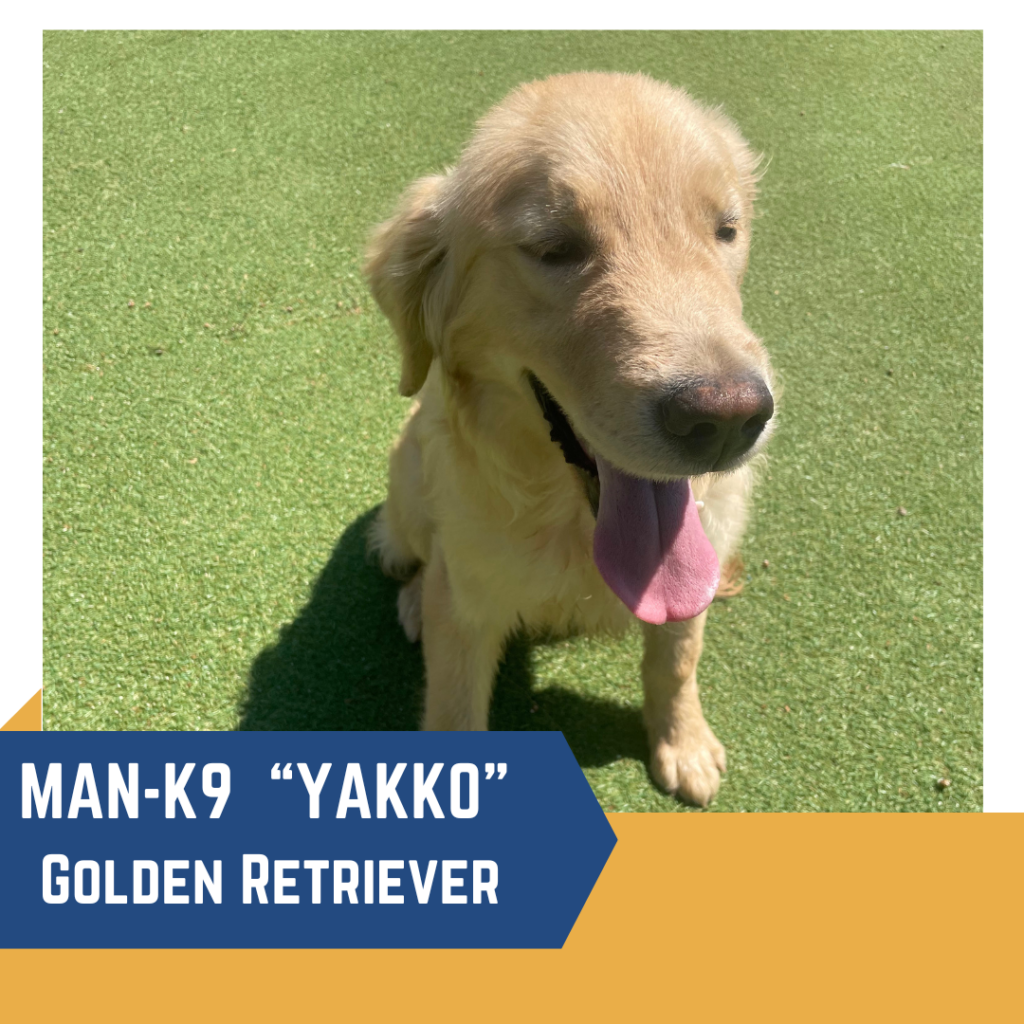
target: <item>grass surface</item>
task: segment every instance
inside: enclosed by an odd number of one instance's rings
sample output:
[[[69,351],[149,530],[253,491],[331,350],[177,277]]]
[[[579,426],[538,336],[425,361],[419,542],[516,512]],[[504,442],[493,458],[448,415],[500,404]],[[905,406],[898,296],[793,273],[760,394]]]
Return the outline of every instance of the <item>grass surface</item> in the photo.
[[[394,614],[395,587],[364,558],[366,525],[384,493],[386,451],[404,415],[394,340],[359,275],[363,240],[410,180],[454,161],[476,118],[520,81],[575,69],[645,71],[724,107],[769,157],[745,294],[747,322],[765,339],[786,391],[746,546],[746,591],[710,612],[701,674],[706,714],[731,759],[716,810],[981,810],[981,34],[651,34],[647,33],[299,34],[49,34],[44,43],[45,728],[57,729],[415,729],[423,686],[420,651],[405,642]],[[636,635],[622,642],[583,638],[509,649],[495,696],[492,728],[563,730],[607,810],[677,810],[647,777]]]

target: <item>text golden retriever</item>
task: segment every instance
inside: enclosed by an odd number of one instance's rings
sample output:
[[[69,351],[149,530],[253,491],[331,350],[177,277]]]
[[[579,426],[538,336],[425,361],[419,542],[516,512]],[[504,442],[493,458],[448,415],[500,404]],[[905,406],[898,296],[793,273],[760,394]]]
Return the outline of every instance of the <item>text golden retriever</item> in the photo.
[[[402,358],[400,392],[417,400],[391,456],[389,492],[371,538],[386,570],[408,579],[399,596],[399,618],[411,641],[422,636],[427,678],[424,728],[485,730],[496,668],[507,638],[516,630],[622,630],[635,616],[644,622],[645,650],[641,671],[653,778],[668,791],[703,806],[716,795],[725,752],[702,716],[696,677],[706,611],[719,584],[719,566],[739,545],[753,480],[750,458],[763,447],[773,422],[772,377],[767,355],[742,318],[740,287],[748,256],[757,161],[728,117],[698,105],[683,92],[640,75],[572,74],[522,86],[484,117],[454,170],[415,182],[371,240],[366,269],[374,295],[398,334]]]

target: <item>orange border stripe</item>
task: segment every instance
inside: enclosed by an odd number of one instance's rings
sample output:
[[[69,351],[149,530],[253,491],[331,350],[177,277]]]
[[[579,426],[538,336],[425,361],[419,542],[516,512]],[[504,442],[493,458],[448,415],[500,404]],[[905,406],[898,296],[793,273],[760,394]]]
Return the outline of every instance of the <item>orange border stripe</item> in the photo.
[[[725,1022],[1009,1020],[1021,1009],[1015,993],[1024,895],[1020,858],[1024,843],[1024,815],[618,815],[609,816],[620,841],[562,951],[0,951],[5,1006],[24,1007],[13,1019],[133,1021],[269,1020],[630,1021],[654,1012],[682,1022],[705,1013]]]

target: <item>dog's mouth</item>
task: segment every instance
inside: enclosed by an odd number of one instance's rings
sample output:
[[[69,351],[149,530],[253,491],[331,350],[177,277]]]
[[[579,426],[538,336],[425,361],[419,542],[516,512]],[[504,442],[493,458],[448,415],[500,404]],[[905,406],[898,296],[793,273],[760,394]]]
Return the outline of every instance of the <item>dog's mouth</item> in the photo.
[[[567,464],[577,467],[581,472],[588,499],[595,519],[599,516],[600,484],[597,464],[591,453],[576,434],[562,408],[534,374],[528,372],[528,379],[550,429],[550,440],[559,446]]]
[[[594,560],[607,585],[640,620],[656,624],[693,618],[710,606],[720,579],[719,562],[702,526],[688,478],[662,482],[638,478],[616,468],[578,437],[565,412],[544,386],[531,372],[528,379],[549,427],[551,441],[559,446],[566,462],[579,470],[596,522],[594,533]]]

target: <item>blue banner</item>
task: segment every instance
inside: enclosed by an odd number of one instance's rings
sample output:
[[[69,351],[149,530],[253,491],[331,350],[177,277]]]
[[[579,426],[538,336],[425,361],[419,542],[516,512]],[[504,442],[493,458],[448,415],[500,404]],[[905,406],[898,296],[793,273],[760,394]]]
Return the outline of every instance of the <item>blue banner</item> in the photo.
[[[5,733],[0,741],[0,878],[0,948],[561,948],[616,842],[614,835],[561,733]]]

